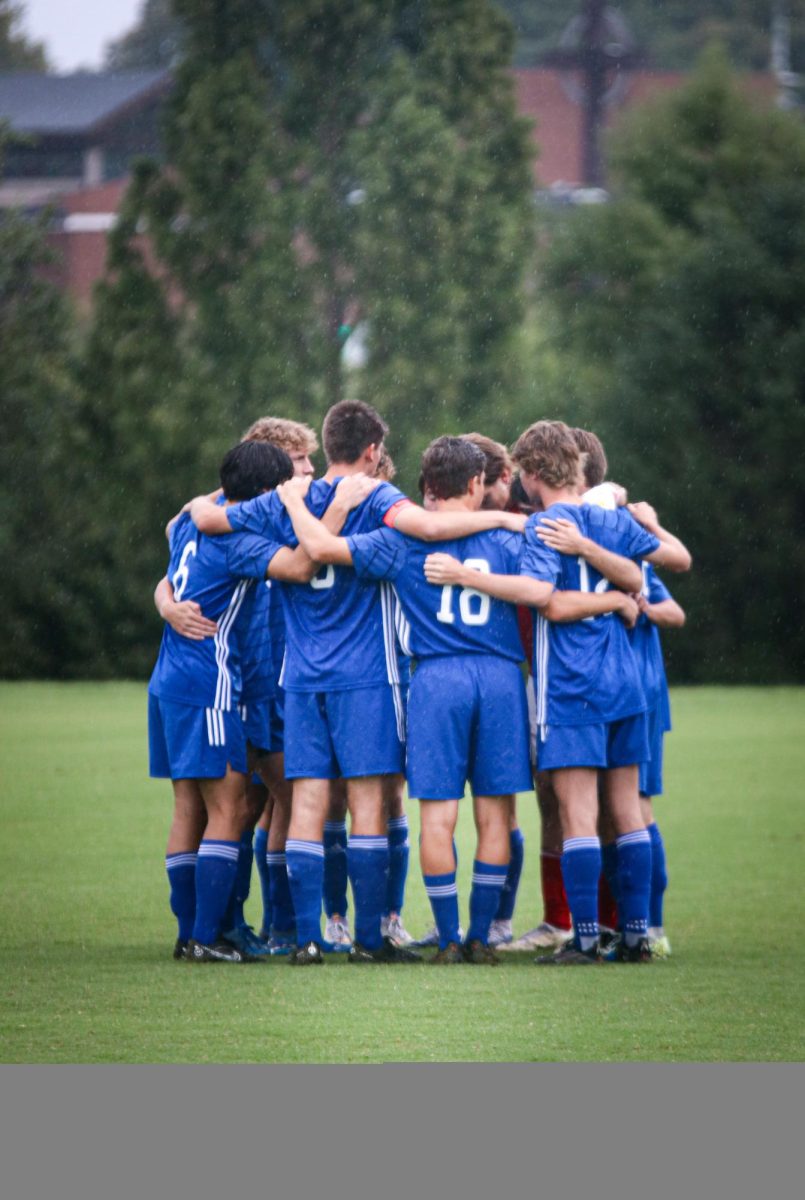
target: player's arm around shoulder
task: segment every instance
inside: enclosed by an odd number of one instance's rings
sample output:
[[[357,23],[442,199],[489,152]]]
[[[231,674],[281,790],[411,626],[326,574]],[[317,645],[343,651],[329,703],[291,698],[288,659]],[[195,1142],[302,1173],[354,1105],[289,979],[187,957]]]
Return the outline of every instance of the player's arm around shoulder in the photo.
[[[307,582],[315,573],[315,564],[331,563],[351,566],[352,558],[346,539],[338,536],[311,513],[305,502],[310,480],[305,477],[296,477],[279,486],[277,495],[286,508],[301,548],[314,566],[308,580],[295,580],[299,582]]]
[[[198,496],[190,502],[189,512],[191,519],[201,533],[213,536],[231,533],[233,528],[229,521],[227,507],[218,504],[208,496]]]
[[[672,598],[667,599],[653,604],[641,595],[639,599],[640,610],[645,616],[660,628],[681,628],[685,625],[686,617],[684,609]]]
[[[175,601],[173,587],[166,575],[158,582],[154,595],[154,603],[161,618],[178,634],[191,640],[200,641],[215,635],[218,629],[217,623],[205,617],[199,604],[192,600]]]
[[[638,592],[642,585],[642,572],[637,563],[613,551],[608,550],[583,533],[575,523],[565,518],[541,517],[535,528],[536,536],[546,545],[563,554],[583,558],[615,587],[625,592]]]
[[[676,573],[681,573],[690,570],[692,565],[692,556],[680,539],[661,526],[654,508],[646,502],[627,504],[628,511],[637,522],[660,542],[659,547],[645,555],[646,559],[655,565],[664,567]]]
[[[493,510],[461,511],[428,511],[408,501],[396,514],[392,525],[395,530],[409,537],[428,542],[450,540],[496,529],[503,529],[512,532],[523,532],[527,518],[521,514]]]
[[[466,565],[453,556],[443,552],[436,552],[427,556],[424,563],[424,572],[428,582],[439,586],[450,585],[471,589],[511,603],[542,609],[547,605],[555,586],[547,581],[537,579],[525,574],[518,574],[516,565],[512,562],[512,572],[503,574],[482,571],[471,565]]]

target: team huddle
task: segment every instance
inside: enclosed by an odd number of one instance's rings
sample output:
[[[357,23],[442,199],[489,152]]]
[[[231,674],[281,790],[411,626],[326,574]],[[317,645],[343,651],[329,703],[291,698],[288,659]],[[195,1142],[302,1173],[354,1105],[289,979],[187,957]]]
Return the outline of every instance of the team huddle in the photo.
[[[171,907],[179,926],[173,956],[192,962],[242,963],[285,954],[294,967],[321,964],[330,952],[345,952],[354,963],[422,962],[414,945],[437,947],[429,963],[496,965],[500,951],[542,949],[537,964],[553,966],[646,961],[671,953],[663,927],[665,852],[651,803],[662,791],[663,737],[671,722],[658,629],[683,625],[685,616],[653,569],[687,571],[691,555],[646,503],[627,505],[624,490],[606,481],[605,451],[593,433],[542,420],[525,430],[511,450],[477,433],[433,440],[422,456],[419,506],[394,486],[383,418],[368,404],[347,400],[330,408],[321,431],[328,470],[313,480],[314,431],[278,417],[259,420],[222,460],[219,493],[195,498],[169,525],[170,563],[154,597],[166,627],[149,688],[150,775],[173,780],[174,811],[166,855]],[[541,816],[542,923],[515,940],[512,923],[525,852],[514,797],[535,787]],[[435,927],[416,943],[402,922],[409,854],[405,788],[420,809],[420,863]],[[477,834],[466,934],[460,925],[454,831],[468,782]],[[258,933],[244,919],[254,862],[262,887],[263,921]],[[348,920],[348,882],[352,893],[354,934]]]

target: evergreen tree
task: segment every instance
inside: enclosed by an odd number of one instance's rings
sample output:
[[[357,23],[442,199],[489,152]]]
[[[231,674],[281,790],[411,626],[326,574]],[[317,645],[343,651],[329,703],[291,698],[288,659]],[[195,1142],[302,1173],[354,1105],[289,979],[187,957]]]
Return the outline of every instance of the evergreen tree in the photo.
[[[32,42],[19,28],[24,12],[24,6],[12,0],[0,0],[0,71],[29,72],[43,72],[49,69],[44,46],[40,43]]]
[[[798,534],[805,493],[795,464],[805,455],[805,130],[795,117],[754,107],[731,82],[723,64],[710,59],[685,90],[635,115],[617,143],[614,159],[621,181],[620,198],[607,209],[576,212],[554,240],[544,268],[554,316],[554,336],[563,349],[567,378],[590,390],[578,399],[574,415],[600,432],[608,448],[614,475],[628,485],[633,496],[653,499],[666,523],[688,541],[697,561],[691,579],[674,581],[674,590],[692,612],[687,633],[667,643],[678,673],[693,680],[779,681],[801,679],[805,670],[805,633],[790,615],[790,596],[805,585],[805,561]]]
[[[181,53],[183,40],[181,23],[175,15],[172,0],[144,0],[137,23],[123,36],[108,44],[105,55],[105,69],[112,71],[168,69],[176,64]]]

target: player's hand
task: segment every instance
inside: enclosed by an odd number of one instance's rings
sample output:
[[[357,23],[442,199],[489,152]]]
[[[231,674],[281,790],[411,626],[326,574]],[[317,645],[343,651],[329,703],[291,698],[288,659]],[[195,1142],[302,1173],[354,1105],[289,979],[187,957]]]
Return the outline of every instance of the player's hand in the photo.
[[[627,505],[628,510],[635,519],[649,531],[653,531],[660,527],[656,510],[648,503],[644,501],[642,502],[631,503]]]
[[[578,527],[568,519],[554,519],[545,517],[541,519],[536,526],[536,535],[545,544],[561,553],[576,556],[583,554],[585,539]]]
[[[381,481],[361,472],[351,476],[344,477],[339,483],[336,488],[334,500],[339,503],[349,511],[359,506],[379,484]]]
[[[462,564],[451,555],[439,552],[428,555],[424,563],[424,572],[428,582],[438,585],[453,584],[459,583],[463,569]]]
[[[295,476],[281,484],[277,489],[277,494],[284,505],[287,507],[295,501],[299,502],[303,501],[308,492],[312,480],[310,476],[306,475],[304,476]]]
[[[525,513],[512,513],[504,512],[500,514],[501,518],[501,523],[500,527],[509,531],[521,533],[524,532],[528,517]]]
[[[634,627],[640,614],[639,605],[633,597],[625,593],[618,593],[618,606],[615,610],[626,626],[630,629]]]
[[[641,593],[633,595],[641,614],[648,614],[650,606],[647,597]]]
[[[628,492],[626,488],[616,483],[612,482],[610,485],[612,491],[614,502],[616,507],[623,507],[627,505],[628,501]]]
[[[216,634],[218,629],[217,623],[204,616],[198,603],[194,601],[180,601],[164,606],[162,613],[163,618],[178,634],[191,640],[201,641]]]

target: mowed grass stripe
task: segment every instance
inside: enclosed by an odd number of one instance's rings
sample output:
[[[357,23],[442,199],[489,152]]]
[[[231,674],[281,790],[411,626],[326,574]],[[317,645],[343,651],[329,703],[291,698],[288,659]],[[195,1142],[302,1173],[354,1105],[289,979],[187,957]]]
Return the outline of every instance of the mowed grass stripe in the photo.
[[[802,1000],[805,966],[795,947],[801,907],[801,783],[805,773],[805,689],[677,689],[672,696],[675,727],[667,742],[666,795],[655,806],[668,846],[670,882],[666,922],[675,955],[663,965],[558,971],[536,970],[529,955],[513,956],[498,968],[356,967],[335,956],[323,969],[293,971],[283,959],[241,968],[194,968],[171,961],[174,924],[168,909],[163,857],[171,804],[169,784],[147,779],[145,687],[132,684],[0,684],[2,803],[0,1037],[1,1061],[348,1062],[481,1060],[802,1060]],[[533,796],[522,796],[518,805],[526,842],[526,863],[515,924],[520,931],[540,920],[537,817]],[[409,928],[418,933],[432,923],[416,860],[417,812],[410,806],[412,857],[405,916]],[[459,838],[461,907],[466,914],[474,841],[469,804],[460,815]],[[249,912],[259,921],[259,889],[255,875]]]

